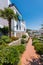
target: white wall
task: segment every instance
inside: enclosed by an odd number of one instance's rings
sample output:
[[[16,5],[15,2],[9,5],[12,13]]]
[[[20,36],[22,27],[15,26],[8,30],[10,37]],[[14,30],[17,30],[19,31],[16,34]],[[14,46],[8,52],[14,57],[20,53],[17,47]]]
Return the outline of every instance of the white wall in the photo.
[[[8,0],[0,0],[0,9],[4,9],[4,8],[8,7]]]
[[[25,23],[21,22],[21,31],[26,31],[23,29],[26,29]]]
[[[8,7],[8,6],[10,2],[9,0],[0,0],[0,9],[4,9],[4,8]],[[7,26],[8,26],[8,21],[4,19],[0,18],[0,25]]]
[[[2,18],[0,18],[0,25],[4,26],[8,26],[8,21]]]

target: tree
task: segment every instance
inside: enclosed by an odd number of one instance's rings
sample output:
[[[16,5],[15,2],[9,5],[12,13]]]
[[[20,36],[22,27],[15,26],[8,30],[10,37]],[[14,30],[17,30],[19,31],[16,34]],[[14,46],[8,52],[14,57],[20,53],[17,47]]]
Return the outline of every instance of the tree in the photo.
[[[41,26],[41,34],[40,39],[43,44],[43,23]]]
[[[7,26],[5,26],[2,28],[2,32],[4,35],[8,35],[8,31],[9,31]]]
[[[18,20],[18,15],[14,13],[14,11],[8,7],[9,8],[4,8],[4,10],[0,10],[0,17],[1,17],[8,20],[9,28],[9,37],[11,37],[11,21],[14,17],[15,20]]]

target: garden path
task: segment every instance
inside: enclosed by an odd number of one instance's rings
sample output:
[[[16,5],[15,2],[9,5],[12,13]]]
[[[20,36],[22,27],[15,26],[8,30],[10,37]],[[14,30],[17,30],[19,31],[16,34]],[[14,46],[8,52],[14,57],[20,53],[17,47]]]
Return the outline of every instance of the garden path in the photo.
[[[32,46],[32,39],[30,38],[28,43],[27,44],[26,49],[22,55],[21,58],[21,65],[40,65],[39,60],[39,55],[37,54],[35,48],[34,50],[34,46]]]

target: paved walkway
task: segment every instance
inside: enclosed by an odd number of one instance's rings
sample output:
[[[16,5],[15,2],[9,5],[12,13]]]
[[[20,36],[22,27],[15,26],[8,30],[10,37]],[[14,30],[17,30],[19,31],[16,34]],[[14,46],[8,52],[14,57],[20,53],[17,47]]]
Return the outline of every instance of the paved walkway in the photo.
[[[36,54],[35,48],[34,50],[34,46],[32,46],[32,40],[31,37],[26,47],[26,49],[23,54],[21,58],[21,65],[40,65],[39,62],[39,56],[40,55]]]

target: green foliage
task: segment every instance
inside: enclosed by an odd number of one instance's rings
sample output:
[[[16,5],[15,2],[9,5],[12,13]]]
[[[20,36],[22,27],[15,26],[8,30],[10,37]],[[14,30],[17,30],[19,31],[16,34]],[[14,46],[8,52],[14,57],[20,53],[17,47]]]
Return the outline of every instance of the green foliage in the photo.
[[[43,43],[39,43],[41,42],[37,39],[34,39],[33,42],[33,44],[35,48],[37,53],[41,55],[43,55]]]
[[[10,37],[6,36],[2,36],[1,39],[5,41],[5,39],[8,39]]]
[[[35,46],[36,52],[40,54],[41,56],[43,53],[43,44],[42,43],[39,43],[35,44]]]
[[[10,43],[12,40],[7,36],[2,36],[1,39],[4,40],[5,43]]]
[[[25,49],[25,45],[19,45],[17,46],[14,47],[20,52],[18,53],[22,54],[23,53]]]
[[[11,37],[11,39],[15,41],[19,39],[18,37],[13,37],[15,36]]]
[[[26,29],[27,34],[30,30],[31,32],[31,29]]]
[[[25,44],[25,40],[23,39],[21,39],[21,44]]]
[[[4,26],[6,27],[0,28],[0,32],[4,35],[8,35],[8,27]]]
[[[4,8],[4,10],[0,10],[0,17],[1,17],[8,20],[9,22],[9,19],[15,18],[15,20],[18,20],[17,16],[12,9],[8,7],[9,8]]]
[[[41,34],[40,38],[40,42],[43,43],[43,34]]]
[[[0,28],[0,32],[2,32],[2,28]]]
[[[41,24],[41,33],[40,38],[40,42],[43,43],[43,24]]]
[[[0,41],[0,45],[5,44],[5,43],[1,38]]]
[[[36,39],[34,40],[33,41],[32,45],[34,45],[40,42],[38,41],[40,40]]]
[[[26,38],[26,35],[22,35],[22,38]]]
[[[13,65],[17,65],[19,61],[19,53],[16,48],[7,46],[0,46],[0,62],[2,65],[5,64],[9,64],[10,62],[10,65],[12,64]]]
[[[32,39],[34,42],[34,40],[38,40],[38,37],[37,39],[35,35]]]
[[[20,55],[24,52],[25,48],[25,46],[23,45],[13,46],[1,45],[0,48],[0,65],[18,65],[18,63],[20,59]]]
[[[2,32],[4,35],[8,35],[8,30],[9,32],[8,27],[7,28],[6,26],[2,28]]]
[[[0,39],[0,46],[2,44],[9,43],[13,40],[7,36],[2,36]]]
[[[9,8],[4,8],[4,10],[0,10],[0,17],[1,17],[8,20],[9,24],[9,37],[11,37],[11,21],[13,18],[18,21],[18,15],[16,14],[15,13],[12,9],[8,7]]]

